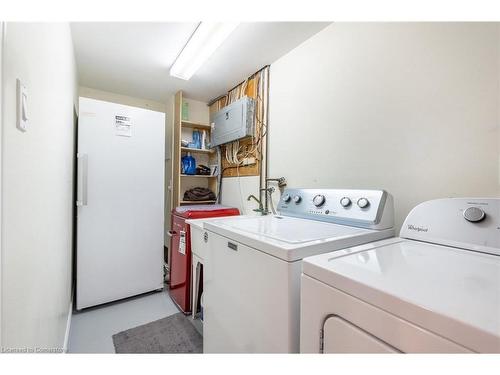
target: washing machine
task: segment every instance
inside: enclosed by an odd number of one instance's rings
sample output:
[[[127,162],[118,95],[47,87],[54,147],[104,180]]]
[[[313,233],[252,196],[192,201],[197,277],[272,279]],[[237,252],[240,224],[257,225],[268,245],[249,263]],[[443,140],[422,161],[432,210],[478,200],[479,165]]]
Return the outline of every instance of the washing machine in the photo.
[[[279,215],[243,216],[214,220],[204,223],[206,252],[203,277],[204,291],[204,353],[282,353],[299,351],[300,281],[302,258],[309,256],[378,240],[394,236],[393,221],[393,200],[391,195],[382,190],[288,189],[283,192],[278,205]]]
[[[500,353],[500,198],[448,198],[429,201],[419,205],[410,212],[403,225],[399,237],[311,257],[304,259],[301,287],[301,311],[300,344],[303,353]]]

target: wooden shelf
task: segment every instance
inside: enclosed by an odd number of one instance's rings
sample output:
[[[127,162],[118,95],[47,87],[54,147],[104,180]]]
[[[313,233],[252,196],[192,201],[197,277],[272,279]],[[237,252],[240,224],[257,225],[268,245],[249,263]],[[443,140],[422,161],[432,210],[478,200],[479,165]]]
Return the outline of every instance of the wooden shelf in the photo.
[[[181,151],[184,152],[201,153],[206,154],[210,154],[214,152],[214,150],[210,149],[201,149],[185,147],[181,147]]]
[[[217,176],[216,174],[215,176],[209,175],[194,175],[182,174],[179,176],[183,177],[187,177],[204,178],[216,178]]]
[[[194,128],[202,130],[206,130],[210,131],[211,130],[211,126],[209,124],[205,124],[193,122],[192,121],[182,120],[181,123],[182,127],[189,128]]]
[[[218,153],[213,149],[202,149],[186,147],[182,147],[182,133],[185,132],[189,133],[189,129],[197,129],[201,132],[211,133],[210,119],[210,113],[207,105],[206,111],[201,111],[196,121],[182,120],[182,104],[185,99],[181,90],[175,94],[174,105],[173,121],[172,148],[172,184],[170,201],[172,207],[176,207],[180,205],[207,204],[217,203],[213,200],[201,201],[187,201],[183,200],[186,189],[194,187],[201,187],[210,189],[217,197],[218,191],[218,177],[206,175],[189,175],[181,173],[181,168],[182,156],[189,152],[197,159],[197,164],[214,165],[219,164],[218,157]]]
[[[183,200],[179,202],[182,204],[203,204],[212,203],[216,203],[216,200],[212,200],[196,201],[185,201]]]

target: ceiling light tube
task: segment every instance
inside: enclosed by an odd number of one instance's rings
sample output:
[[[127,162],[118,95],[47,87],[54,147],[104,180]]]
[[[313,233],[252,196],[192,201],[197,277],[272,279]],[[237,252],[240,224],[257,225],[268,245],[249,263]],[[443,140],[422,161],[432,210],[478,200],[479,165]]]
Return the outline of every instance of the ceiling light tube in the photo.
[[[201,22],[175,61],[170,70],[170,75],[185,80],[189,80],[193,75],[205,62],[224,41],[234,30],[238,25],[238,23],[219,23]]]

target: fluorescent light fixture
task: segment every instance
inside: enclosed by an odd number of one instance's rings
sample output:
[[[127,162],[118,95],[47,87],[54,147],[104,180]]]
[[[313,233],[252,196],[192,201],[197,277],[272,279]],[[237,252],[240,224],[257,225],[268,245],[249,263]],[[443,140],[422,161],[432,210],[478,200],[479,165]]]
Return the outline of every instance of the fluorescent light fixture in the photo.
[[[170,75],[185,80],[189,80],[193,75],[234,30],[240,23],[219,23],[201,22],[175,61],[170,70]]]

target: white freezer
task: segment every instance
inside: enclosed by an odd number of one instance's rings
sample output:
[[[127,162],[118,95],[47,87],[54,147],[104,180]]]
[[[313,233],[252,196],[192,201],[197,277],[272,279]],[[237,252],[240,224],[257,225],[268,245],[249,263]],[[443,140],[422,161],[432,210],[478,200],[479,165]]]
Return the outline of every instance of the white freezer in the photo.
[[[77,283],[76,306],[81,309],[136,295],[163,287],[164,191],[165,117],[163,113],[132,107],[86,98],[80,98],[79,105],[78,142],[77,232]]]

